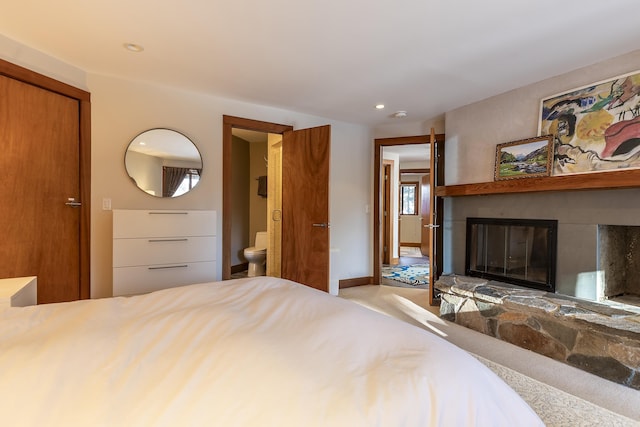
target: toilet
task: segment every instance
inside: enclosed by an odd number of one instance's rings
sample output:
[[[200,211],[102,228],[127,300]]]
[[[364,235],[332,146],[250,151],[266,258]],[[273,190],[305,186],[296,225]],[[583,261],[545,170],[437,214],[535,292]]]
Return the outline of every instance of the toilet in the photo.
[[[249,263],[248,270],[248,277],[262,276],[265,275],[265,271],[267,244],[268,237],[267,232],[257,232],[256,234],[254,246],[250,247],[244,249],[244,256]]]

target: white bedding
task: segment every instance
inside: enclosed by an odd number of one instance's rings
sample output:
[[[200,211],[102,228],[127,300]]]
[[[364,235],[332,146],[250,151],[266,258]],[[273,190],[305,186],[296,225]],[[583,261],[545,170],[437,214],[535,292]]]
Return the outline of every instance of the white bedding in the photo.
[[[293,426],[492,426],[543,425],[518,395],[476,359],[433,334],[350,302],[285,280],[262,277],[180,287],[134,297],[84,301],[0,310],[0,413],[3,426]]]

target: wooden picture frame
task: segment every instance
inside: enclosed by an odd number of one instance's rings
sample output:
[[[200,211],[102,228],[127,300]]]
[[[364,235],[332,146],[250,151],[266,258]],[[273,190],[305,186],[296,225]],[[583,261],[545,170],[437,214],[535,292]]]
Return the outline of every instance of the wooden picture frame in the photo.
[[[553,135],[544,135],[536,137],[498,144],[496,148],[496,157],[494,175],[496,181],[514,179],[536,177],[549,176],[551,169],[553,158]]]

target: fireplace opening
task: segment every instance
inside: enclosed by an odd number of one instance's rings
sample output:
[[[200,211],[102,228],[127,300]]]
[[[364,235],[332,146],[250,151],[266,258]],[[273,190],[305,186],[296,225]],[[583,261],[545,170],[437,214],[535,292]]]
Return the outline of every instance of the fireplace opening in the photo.
[[[557,220],[487,218],[467,218],[465,275],[479,277],[551,292],[555,292],[555,283],[557,240]]]
[[[598,267],[599,273],[598,282],[598,300],[603,301],[607,300],[634,305],[640,305],[640,226],[612,225],[598,225]]]

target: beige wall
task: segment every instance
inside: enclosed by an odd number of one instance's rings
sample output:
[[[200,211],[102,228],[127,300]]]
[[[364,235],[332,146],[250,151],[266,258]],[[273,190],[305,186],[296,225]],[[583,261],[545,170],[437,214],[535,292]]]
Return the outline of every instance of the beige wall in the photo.
[[[250,208],[249,246],[255,245],[255,236],[257,231],[267,231],[267,199],[257,194],[258,186],[258,176],[267,176],[267,167],[264,159],[267,155],[267,143],[265,138],[265,142],[254,142],[250,144],[249,192]]]
[[[231,240],[231,247],[230,262],[232,267],[246,262],[243,253],[244,249],[249,246],[250,234],[249,235],[250,213],[249,188],[250,142],[232,135],[232,162],[231,179],[232,183],[231,192],[232,203]]]
[[[125,166],[131,178],[139,188],[158,196],[162,196],[162,173],[157,173],[162,170],[163,162],[162,158],[152,156],[134,151],[128,151],[125,160]]]

